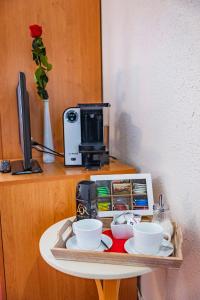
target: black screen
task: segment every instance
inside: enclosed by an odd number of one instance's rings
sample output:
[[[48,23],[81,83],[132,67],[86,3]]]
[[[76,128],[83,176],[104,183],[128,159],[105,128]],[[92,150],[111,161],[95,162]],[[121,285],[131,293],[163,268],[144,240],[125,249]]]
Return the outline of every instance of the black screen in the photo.
[[[29,102],[29,98],[28,93],[26,89],[26,80],[24,72],[20,72],[19,75],[17,90],[17,98],[18,110],[19,130],[19,134],[20,142],[23,154],[23,162],[24,170],[29,170],[31,167],[32,151],[31,138],[30,117]]]

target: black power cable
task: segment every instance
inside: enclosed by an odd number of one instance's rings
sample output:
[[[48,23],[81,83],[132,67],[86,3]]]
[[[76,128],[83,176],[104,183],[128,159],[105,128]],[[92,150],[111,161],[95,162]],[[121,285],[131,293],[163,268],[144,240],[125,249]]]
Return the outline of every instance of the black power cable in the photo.
[[[37,142],[32,139],[32,147],[38,151],[41,152],[50,154],[55,155],[60,157],[64,157],[64,155],[56,151],[49,148],[50,147],[44,146],[44,145]],[[39,146],[45,149],[49,150],[50,151],[46,151],[40,148],[40,149],[36,146]]]
[[[60,157],[64,158],[63,157],[63,156],[61,153],[60,155],[52,152],[43,150],[37,147],[38,146],[33,146],[33,149],[37,150],[38,152],[45,153],[53,155]]]

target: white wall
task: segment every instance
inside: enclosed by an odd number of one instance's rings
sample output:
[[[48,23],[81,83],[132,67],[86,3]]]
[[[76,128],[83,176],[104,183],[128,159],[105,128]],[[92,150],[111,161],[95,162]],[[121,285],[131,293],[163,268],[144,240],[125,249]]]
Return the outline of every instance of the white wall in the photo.
[[[174,217],[182,226],[184,233],[184,263],[179,271],[158,272],[143,279],[143,290],[146,300],[157,300],[161,299],[174,300],[200,300],[200,0],[102,0],[103,68],[104,101],[111,102],[111,146],[112,154],[129,163],[136,165],[143,172],[151,172],[154,180],[154,191],[155,199],[160,191],[165,195]]]

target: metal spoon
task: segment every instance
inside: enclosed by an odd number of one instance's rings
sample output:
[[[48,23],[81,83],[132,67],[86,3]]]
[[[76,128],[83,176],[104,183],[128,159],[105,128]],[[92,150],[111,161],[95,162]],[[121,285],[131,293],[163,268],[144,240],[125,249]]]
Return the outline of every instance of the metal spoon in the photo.
[[[105,242],[101,239],[101,243],[106,247],[107,251],[109,248]]]

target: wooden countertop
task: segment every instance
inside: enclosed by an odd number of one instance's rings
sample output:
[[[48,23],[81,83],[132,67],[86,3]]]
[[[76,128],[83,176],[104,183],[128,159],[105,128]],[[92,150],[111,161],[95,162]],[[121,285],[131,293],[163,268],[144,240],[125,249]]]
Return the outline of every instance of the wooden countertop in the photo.
[[[132,166],[125,164],[118,160],[111,159],[109,165],[104,165],[101,169],[97,170],[87,170],[83,167],[64,167],[63,162],[57,161],[54,163],[49,164],[45,164],[41,161],[39,162],[43,170],[43,173],[33,174],[16,175],[12,175],[9,173],[4,174],[0,173],[0,185],[4,184],[8,184],[30,182],[40,181],[47,180],[63,179],[67,176],[68,177],[82,177],[84,174],[85,176],[106,174],[119,173],[123,174],[130,173],[137,173],[136,169]]]

